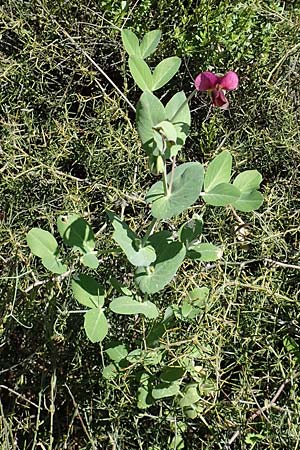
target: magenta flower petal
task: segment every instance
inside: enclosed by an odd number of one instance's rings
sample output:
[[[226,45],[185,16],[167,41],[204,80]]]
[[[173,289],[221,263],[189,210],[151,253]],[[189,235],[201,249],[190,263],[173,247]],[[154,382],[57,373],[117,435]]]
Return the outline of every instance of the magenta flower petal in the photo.
[[[235,72],[231,71],[229,71],[220,79],[219,84],[222,89],[229,90],[233,90],[237,88],[239,83],[239,79],[237,74]]]
[[[196,77],[195,82],[195,88],[200,91],[204,91],[213,90],[216,86],[216,85],[220,80],[220,78],[213,73],[211,72],[206,71],[201,73]]]
[[[221,108],[222,109],[227,109],[229,104],[229,103],[224,94],[223,91],[219,90],[221,91],[214,90],[212,93],[212,102],[213,106],[216,106]]]

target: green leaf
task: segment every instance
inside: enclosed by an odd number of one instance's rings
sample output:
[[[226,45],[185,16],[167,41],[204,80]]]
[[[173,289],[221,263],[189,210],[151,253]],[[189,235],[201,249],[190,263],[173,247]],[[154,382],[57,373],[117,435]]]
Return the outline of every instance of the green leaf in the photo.
[[[65,273],[69,268],[59,260],[58,255],[58,245],[56,240],[52,234],[42,229],[38,228],[33,228],[28,232],[26,237],[28,245],[32,253],[42,259],[42,263],[45,268],[56,274],[61,274]]]
[[[248,170],[241,173],[237,176],[233,182],[233,185],[239,189],[242,193],[251,192],[254,190],[258,189],[262,180],[262,175],[256,170]]]
[[[114,363],[110,363],[110,364],[104,367],[102,371],[102,374],[104,378],[108,380],[112,380],[116,378],[117,377],[119,372],[118,368]]]
[[[166,151],[166,157],[169,158],[177,155],[178,152],[184,144],[189,133],[191,122],[191,116],[189,107],[185,93],[182,91],[176,93],[167,104],[165,108],[166,116],[169,121],[173,123],[177,133],[177,137],[176,144],[171,147],[169,151]]]
[[[111,302],[109,306],[112,311],[118,314],[131,315],[140,314],[144,314],[147,318],[152,319],[156,318],[159,314],[157,307],[153,303],[149,301],[141,302],[134,300],[130,297],[124,296],[116,298]]]
[[[175,56],[176,57],[170,57],[165,59],[158,64],[155,69],[153,73],[153,80],[152,89],[153,91],[161,88],[172,79],[179,69],[181,63],[181,59]]]
[[[177,139],[177,132],[174,126],[171,122],[167,121],[162,121],[154,127],[155,129],[160,130],[160,131],[165,137],[167,141],[170,141],[175,143]]]
[[[159,384],[153,389],[152,390],[152,395],[154,399],[159,399],[174,396],[178,394],[180,389],[179,385],[180,384],[176,382],[172,383],[164,383],[164,382]]]
[[[212,160],[206,171],[204,181],[204,186],[205,192],[209,192],[216,186],[222,183],[227,183],[230,181],[232,165],[232,157],[229,151],[224,151]]]
[[[162,360],[163,352],[156,350],[158,349],[153,350],[149,350],[148,348],[148,350],[144,352],[143,363],[144,366],[148,366],[153,365],[157,366],[161,361]]]
[[[200,397],[197,384],[192,383],[194,384],[188,384],[185,388],[182,394],[182,398],[180,398],[178,402],[180,407],[187,407],[198,402],[200,399]]]
[[[138,57],[134,56],[130,56],[128,62],[131,74],[134,80],[138,86],[142,91],[152,91],[153,79],[150,68],[144,60]]]
[[[59,216],[57,220],[57,225],[59,233],[66,244],[73,247],[77,250],[84,254],[89,253],[93,251],[95,246],[95,241],[94,234],[89,224],[81,217],[75,214],[67,216]]]
[[[128,353],[128,351],[125,345],[118,342],[114,342],[109,344],[109,346],[105,351],[111,360],[112,360],[116,363],[118,363],[124,359],[125,359]]]
[[[193,306],[188,300],[184,300],[181,307],[181,316],[183,316],[179,318],[184,319],[192,320],[194,319],[203,313],[203,312],[201,309],[201,308]]]
[[[150,331],[146,339],[147,345],[149,347],[155,347],[159,345],[160,339],[164,334],[166,332],[167,328],[165,324],[161,322],[154,324],[152,329]]]
[[[203,168],[201,164],[197,162],[190,162],[181,165],[175,169],[173,183],[171,193],[165,195],[162,181],[157,182],[151,187],[146,196],[146,202],[152,203],[151,211],[153,216],[158,219],[163,219],[170,218],[179,214],[184,211],[190,206],[195,203],[199,196],[203,185]],[[167,177],[168,183],[170,182],[171,176],[170,172]]]
[[[256,433],[248,433],[245,437],[245,443],[248,444],[252,445],[251,449],[253,449],[255,444],[260,441],[264,439],[265,437],[264,435]]]
[[[141,55],[140,47],[139,45],[139,41],[136,35],[131,30],[127,29],[122,29],[121,34],[123,45],[126,51],[129,55],[130,56],[135,56],[140,57]]]
[[[184,411],[185,416],[193,420],[194,419],[198,416],[198,409],[196,405],[194,404],[191,405],[183,408],[183,413]]]
[[[83,265],[92,269],[97,269],[99,265],[99,261],[96,255],[96,252],[91,252],[93,253],[87,253],[82,256],[81,259],[80,259]]]
[[[92,277],[85,274],[81,273],[74,276],[71,283],[72,291],[75,298],[79,303],[85,306],[92,308],[99,307],[103,306],[104,302],[104,288]]]
[[[175,94],[169,101],[165,106],[166,116],[168,120],[175,124],[180,123],[187,124],[189,127],[191,123],[191,116],[189,107],[185,93],[181,91]]]
[[[42,259],[42,263],[44,266],[46,268],[52,272],[53,273],[57,274],[61,274],[65,273],[68,269],[68,268],[65,264],[61,263],[59,259],[55,256],[53,255],[46,258]]]
[[[91,309],[84,314],[84,326],[87,336],[93,343],[102,341],[108,333],[108,325],[107,320],[101,308],[95,308]]]
[[[187,258],[193,259],[196,260],[200,260],[204,262],[210,262],[215,261],[221,258],[222,256],[222,250],[214,245],[210,243],[200,243],[198,244],[190,245],[188,249]]]
[[[56,240],[52,234],[42,229],[38,228],[32,228],[27,234],[27,243],[32,253],[37,256],[41,258],[46,260],[52,257],[58,253],[58,245]]]
[[[187,247],[194,241],[198,239],[202,233],[203,229],[203,221],[200,215],[194,214],[191,220],[190,220],[184,224],[183,224],[179,230],[178,236],[180,241]]]
[[[141,364],[143,359],[144,351],[143,352],[142,350],[138,348],[128,353],[126,360],[132,364]]]
[[[185,318],[195,318],[198,314],[201,311],[197,308],[194,308],[189,302],[185,300],[183,303],[181,307],[181,313],[184,319]]]
[[[150,245],[146,245],[140,248],[138,248],[141,243],[137,236],[128,226],[128,225],[119,218],[113,213],[109,211],[107,213],[112,224],[114,228],[113,238],[118,244],[124,252],[128,259],[130,263],[136,266],[149,266],[156,258],[156,254],[154,248]]]
[[[167,382],[170,383],[181,379],[184,375],[185,371],[182,367],[178,366],[166,366],[168,367],[164,367],[160,376],[160,378],[163,382]]]
[[[259,191],[255,190],[254,191],[241,193],[240,197],[234,202],[232,202],[232,204],[237,210],[245,212],[256,210],[262,205],[263,201],[264,200],[262,195]]]
[[[154,247],[157,253],[157,258],[154,264],[147,268],[139,267],[136,271],[135,276],[135,280],[142,292],[152,294],[161,290],[172,280],[185,257],[186,251],[184,246],[179,242],[170,242],[168,238],[163,232],[150,236],[149,241]]]
[[[208,288],[203,286],[204,287],[199,288],[195,288],[191,291],[188,292],[188,297],[192,304],[196,306],[204,309],[206,305],[207,299],[209,294],[209,290]]]
[[[208,192],[202,195],[202,196],[206,203],[215,206],[226,206],[229,204],[234,204],[240,197],[240,193],[239,189],[232,185],[228,183],[221,183],[216,186]]]
[[[164,106],[156,96],[149,92],[144,92],[141,97],[137,105],[137,110],[136,115],[138,132],[142,142],[144,148],[148,155],[152,154],[156,147],[156,144],[154,138],[154,128],[156,124],[161,122],[165,120],[166,116]]]
[[[137,404],[138,408],[143,409],[145,409],[152,405],[154,401],[153,397],[152,397],[150,392],[151,386],[151,375],[145,372],[143,372],[140,377],[140,385],[138,389],[137,400]]]
[[[141,56],[144,59],[151,55],[155,50],[156,49],[161,37],[161,31],[159,30],[154,30],[145,34],[141,42],[140,48]]]

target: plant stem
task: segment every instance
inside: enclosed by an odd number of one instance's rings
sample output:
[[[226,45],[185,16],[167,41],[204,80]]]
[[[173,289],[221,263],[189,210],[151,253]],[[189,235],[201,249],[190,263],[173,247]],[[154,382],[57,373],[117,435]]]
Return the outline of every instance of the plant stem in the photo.
[[[164,191],[164,195],[167,196],[168,194],[168,187],[167,178],[166,163],[164,163],[164,170],[162,175],[162,179]]]
[[[156,224],[158,221],[158,219],[154,218],[153,218],[148,227],[145,235],[143,238],[143,244],[145,244],[148,238],[152,233]]]
[[[170,181],[168,189],[168,195],[171,195],[171,192],[174,179],[174,174],[176,162],[176,156],[174,156],[172,161],[172,165]]]
[[[181,111],[185,106],[185,105],[189,103],[192,98],[193,98],[197,91],[195,88],[183,103],[182,103],[174,115],[169,119],[171,123],[172,122],[173,122],[176,117]]]

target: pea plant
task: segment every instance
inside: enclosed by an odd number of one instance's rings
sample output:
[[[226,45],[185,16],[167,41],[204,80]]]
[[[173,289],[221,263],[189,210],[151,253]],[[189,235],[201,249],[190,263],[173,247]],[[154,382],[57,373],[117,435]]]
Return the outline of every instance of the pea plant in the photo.
[[[204,168],[200,162],[192,161],[177,165],[177,156],[185,144],[191,124],[189,101],[197,91],[209,92],[213,107],[228,108],[226,92],[237,88],[239,82],[237,74],[231,71],[222,76],[207,72],[200,73],[195,80],[195,90],[187,97],[183,91],[178,92],[165,104],[153,93],[169,83],[179,69],[182,60],[175,56],[164,59],[152,70],[146,61],[158,46],[161,36],[160,30],[156,30],[146,33],[140,43],[133,31],[126,29],[122,32],[122,41],[127,54],[130,73],[142,93],[136,108],[136,124],[143,148],[148,158],[149,169],[153,175],[161,177],[145,192],[145,200],[150,209],[152,218],[143,236],[138,233],[112,211],[106,211],[113,230],[112,237],[118,247],[127,257],[134,280],[134,285],[127,285],[121,280],[112,277],[106,287],[101,285],[96,275],[101,259],[95,249],[96,241],[92,228],[85,219],[75,214],[57,217],[57,229],[65,246],[70,247],[71,251],[68,258],[69,266],[62,260],[57,240],[49,231],[34,227],[27,233],[27,242],[32,253],[41,259],[43,266],[51,272],[59,275],[70,274],[73,297],[86,309],[80,311],[84,316],[84,328],[88,338],[94,343],[103,341],[109,333],[107,309],[118,315],[142,315],[149,329],[145,338],[131,352],[123,342],[108,343],[105,351],[111,362],[103,370],[103,376],[110,380],[127,371],[136,371],[139,382],[138,395],[138,406],[145,409],[156,400],[166,397],[174,397],[187,416],[196,417],[200,410],[199,399],[214,389],[214,383],[210,375],[201,371],[196,361],[205,357],[200,347],[192,343],[184,358],[175,363],[168,360],[168,352],[159,339],[172,324],[192,321],[202,316],[210,308],[209,289],[205,286],[199,286],[188,292],[180,305],[170,305],[161,313],[150,297],[163,290],[174,278],[184,260],[208,262],[215,261],[222,256],[222,249],[205,240],[203,233],[203,216],[200,202],[217,207],[231,206],[237,210],[247,212],[258,209],[264,201],[259,189],[262,178],[258,170],[247,170],[232,178],[232,154],[228,151],[223,151]],[[174,233],[165,225],[177,216],[188,211],[196,203],[199,209],[198,214],[194,214]],[[80,265],[84,266],[82,270],[74,270]]]

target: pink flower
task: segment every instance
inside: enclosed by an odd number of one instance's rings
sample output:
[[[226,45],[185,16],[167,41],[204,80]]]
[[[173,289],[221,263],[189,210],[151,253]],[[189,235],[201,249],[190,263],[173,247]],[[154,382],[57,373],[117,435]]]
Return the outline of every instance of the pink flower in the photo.
[[[223,77],[218,76],[211,72],[207,71],[201,73],[196,77],[195,82],[195,86],[196,90],[203,91],[207,91],[211,95],[212,99],[212,104],[223,109],[228,109],[229,103],[225,96],[226,91],[234,90],[238,87],[239,81],[238,75],[232,71],[227,72]]]

